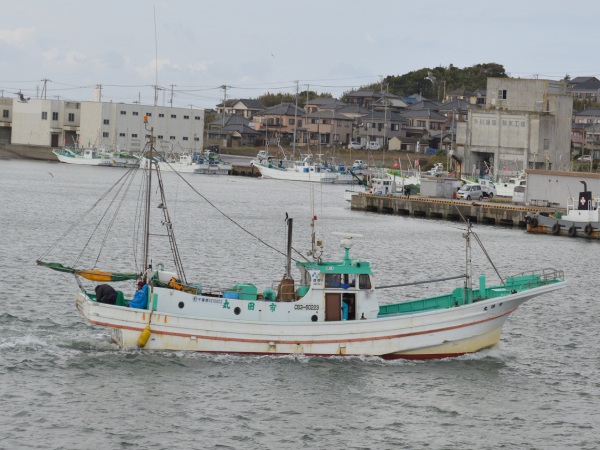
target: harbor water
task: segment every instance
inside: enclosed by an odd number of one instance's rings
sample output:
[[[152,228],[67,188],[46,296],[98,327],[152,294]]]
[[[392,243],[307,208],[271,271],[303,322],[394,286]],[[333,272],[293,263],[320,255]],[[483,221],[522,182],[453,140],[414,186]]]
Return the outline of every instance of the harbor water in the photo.
[[[473,226],[501,276],[550,267],[564,270],[569,287],[528,302],[507,320],[499,346],[459,358],[424,362],[383,360],[376,358],[259,357],[120,350],[111,343],[106,329],[88,325],[76,310],[73,297],[78,287],[73,276],[38,267],[34,262],[127,170],[118,168],[90,167],[21,160],[0,161],[0,437],[0,449],[451,449],[600,449],[600,345],[598,341],[600,252],[597,241],[531,234],[519,229],[480,225]],[[259,241],[284,252],[286,247],[285,213],[294,218],[294,248],[305,255],[310,245],[310,217],[317,216],[316,231],[325,246],[324,259],[338,259],[343,255],[335,232],[363,234],[353,245],[352,256],[370,260],[379,286],[455,276],[465,272],[465,225],[453,222],[352,211],[344,198],[344,187],[229,176],[183,175],[196,194],[173,172],[162,175],[170,194],[169,209],[188,281],[212,288],[250,282],[263,289],[284,275],[286,258]],[[379,301],[388,302],[434,295],[460,286],[459,280],[382,290]],[[488,286],[500,281],[480,248],[473,244],[473,275],[486,274]],[[121,245],[103,250],[117,262],[132,247],[126,237]],[[128,219],[115,224],[128,237],[135,215],[133,210]],[[157,255],[169,267],[169,242],[164,239],[164,254]],[[136,286],[130,281],[119,287],[131,296]],[[50,260],[59,261],[59,247]]]

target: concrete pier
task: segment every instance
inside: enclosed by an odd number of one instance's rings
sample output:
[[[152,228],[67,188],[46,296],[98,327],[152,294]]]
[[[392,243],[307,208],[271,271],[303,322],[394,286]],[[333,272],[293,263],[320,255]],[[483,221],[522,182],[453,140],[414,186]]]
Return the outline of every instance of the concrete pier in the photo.
[[[460,214],[473,223],[495,225],[512,226],[526,228],[525,215],[530,212],[551,211],[561,211],[561,209],[554,209],[498,203],[487,201],[468,201],[413,197],[409,198],[391,195],[386,196],[365,194],[357,194],[352,197],[351,209],[397,215],[411,215],[415,217],[419,217],[457,221],[461,220]]]

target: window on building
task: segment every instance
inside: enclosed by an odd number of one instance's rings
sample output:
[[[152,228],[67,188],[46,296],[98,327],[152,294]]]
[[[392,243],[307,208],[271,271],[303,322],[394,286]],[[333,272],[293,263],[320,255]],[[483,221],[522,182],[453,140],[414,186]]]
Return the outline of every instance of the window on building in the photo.
[[[183,137],[183,139],[182,137],[183,141],[188,141],[188,137]]]
[[[194,119],[197,120],[201,120],[201,117],[199,116],[195,116]]]
[[[399,128],[399,124],[391,124],[391,130],[394,131],[399,131],[400,127]]]
[[[174,119],[176,119],[177,116],[175,114],[171,114],[171,118]]]
[[[289,125],[294,125],[295,123],[295,119],[289,119]]]
[[[105,138],[109,137],[109,132],[103,132],[103,137]]]
[[[329,119],[322,119],[321,123],[324,124],[330,124],[331,122],[331,120]]]
[[[108,125],[109,123],[109,119],[104,119],[103,121],[104,125]]]
[[[132,138],[136,138],[139,136],[136,134],[132,134],[131,136]]]
[[[302,120],[298,120],[298,125],[296,126],[301,127],[302,127],[303,123],[302,124]]]
[[[165,137],[162,135],[158,135],[157,137],[158,139],[162,139]]]
[[[68,122],[74,122],[75,120],[75,114],[73,113],[68,113]]]
[[[122,111],[124,110],[120,111],[121,116],[122,115],[126,115],[126,111]]]
[[[125,137],[127,135],[124,133],[119,133],[120,138],[121,137]]]
[[[339,134],[334,134],[333,137],[333,141],[335,142],[339,142],[340,138],[339,140]]]
[[[185,115],[183,116],[184,120],[188,120],[189,118],[189,116],[187,115]]]
[[[58,120],[58,112],[53,112],[52,115],[52,120]]]
[[[198,142],[200,140],[199,137],[194,137],[194,141]]]
[[[137,116],[140,114],[136,111],[135,111],[133,112],[132,113],[133,116]]]
[[[177,138],[174,136],[170,136],[170,140],[174,140]]]
[[[41,118],[42,120],[46,120],[48,119],[48,115],[47,112],[42,112],[41,114]]]
[[[311,118],[310,121],[311,124],[317,124],[319,123],[319,119],[313,118]]]
[[[417,127],[421,127],[426,128],[427,123],[426,122],[426,121],[421,120],[417,120],[416,125]]]
[[[3,118],[8,118],[9,116],[9,110],[3,110]]]
[[[164,118],[164,113],[159,113],[158,117],[160,118]]]
[[[507,90],[499,90],[498,98],[501,99],[507,99]]]
[[[148,117],[151,117],[152,115],[153,114],[148,112],[144,114]]]

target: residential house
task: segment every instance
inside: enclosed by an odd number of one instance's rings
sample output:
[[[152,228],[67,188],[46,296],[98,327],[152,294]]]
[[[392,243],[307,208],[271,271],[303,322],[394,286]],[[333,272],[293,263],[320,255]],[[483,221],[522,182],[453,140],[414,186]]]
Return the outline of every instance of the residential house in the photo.
[[[383,91],[379,91],[364,89],[353,91],[344,95],[345,99],[348,104],[355,104],[367,109],[371,109],[371,105],[378,102],[384,98],[391,102],[404,102],[400,96]]]
[[[588,102],[600,102],[600,81],[594,77],[591,77],[586,81],[576,83],[570,82],[568,86],[572,86],[567,90],[570,92],[574,99],[581,100]]]
[[[258,113],[253,117],[254,129],[260,132],[269,143],[273,145],[288,145],[294,142],[294,135],[296,140],[296,144],[306,144],[308,139],[307,132],[305,126],[304,119],[306,114],[304,108],[298,107],[291,103],[282,103],[269,108]]]
[[[206,132],[207,136],[205,141],[206,145],[211,145],[215,144],[227,147],[254,146],[257,144],[257,139],[260,137],[261,133],[253,129],[250,125],[250,119],[238,114],[220,114],[215,116],[211,122],[206,125]]]
[[[446,129],[447,117],[431,109],[428,108],[424,109],[409,109],[401,114],[406,121],[406,135],[427,140],[432,132],[439,132]]]
[[[217,113],[233,114],[242,116],[246,118],[251,118],[257,113],[265,110],[265,106],[260,101],[251,99],[230,99],[217,105]]]

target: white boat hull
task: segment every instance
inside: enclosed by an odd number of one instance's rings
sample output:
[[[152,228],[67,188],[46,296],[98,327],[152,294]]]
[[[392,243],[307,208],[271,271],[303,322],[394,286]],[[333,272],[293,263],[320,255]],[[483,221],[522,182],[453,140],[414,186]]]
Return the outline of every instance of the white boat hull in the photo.
[[[90,323],[111,328],[111,337],[122,348],[136,348],[139,337],[146,326],[150,326],[151,334],[145,348],[152,350],[170,350],[221,353],[272,355],[296,354],[326,356],[348,356],[371,355],[389,359],[403,358],[412,359],[426,359],[456,356],[494,346],[498,343],[503,325],[510,314],[526,301],[536,296],[564,287],[565,282],[541,286],[522,292],[452,308],[373,319],[329,322],[283,322],[249,321],[238,319],[231,311],[231,319],[194,317],[170,313],[153,312],[109,305],[94,302],[80,291],[75,298],[78,309]],[[245,300],[231,300],[232,312],[236,303],[248,305]]]
[[[112,160],[109,158],[88,158],[80,157],[66,156],[56,153],[55,154],[60,162],[65,163],[78,165],[101,166],[105,166],[109,167],[112,166]]]
[[[260,172],[262,177],[267,178],[277,179],[291,181],[316,182],[323,183],[334,183],[336,179],[336,174],[327,170],[319,171],[309,170],[305,171],[300,168],[295,167],[291,168],[285,168],[269,167],[259,164],[255,164],[255,166]]]

